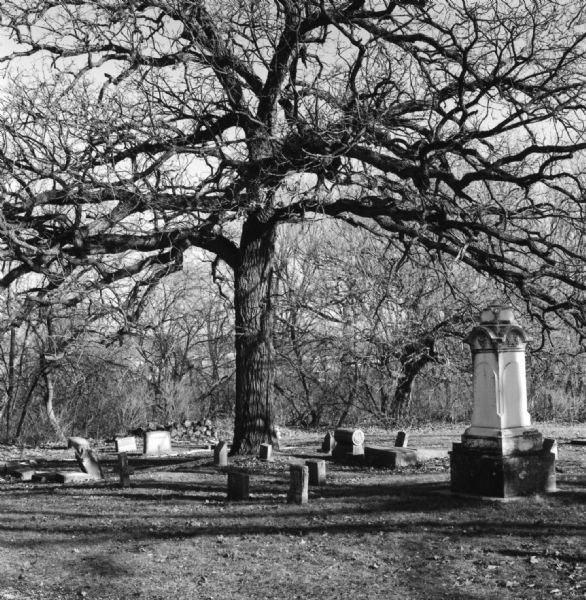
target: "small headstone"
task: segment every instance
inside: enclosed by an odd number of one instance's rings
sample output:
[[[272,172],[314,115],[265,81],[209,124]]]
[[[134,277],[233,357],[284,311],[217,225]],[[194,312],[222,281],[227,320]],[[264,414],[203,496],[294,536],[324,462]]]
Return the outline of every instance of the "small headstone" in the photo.
[[[215,445],[214,450],[214,466],[224,467],[228,466],[228,445],[225,441],[221,441]]]
[[[331,454],[336,444],[334,436],[330,431],[325,436],[323,441],[321,451],[327,454]]]
[[[395,447],[398,447],[403,448],[407,447],[408,441],[408,433],[404,431],[399,431],[397,434],[395,441]]]
[[[309,471],[309,485],[317,486],[322,485],[326,483],[326,462],[323,460],[307,460],[306,465]]]
[[[118,453],[138,452],[136,441],[136,438],[133,436],[129,436],[125,437],[117,437],[115,440],[115,451]]]
[[[92,478],[95,479],[102,479],[104,478],[102,470],[97,457],[93,450],[83,447],[75,449],[75,457],[81,470]]]
[[[126,452],[122,452],[118,454],[118,461],[120,481],[120,486],[123,488],[130,486],[130,470],[128,462],[128,456]]]
[[[264,443],[260,445],[259,456],[260,460],[267,461],[271,461],[272,459],[272,452],[273,448],[271,444],[265,443]]]
[[[309,470],[307,466],[297,465],[290,465],[290,487],[287,498],[288,503],[304,504],[308,502],[308,492]]]
[[[235,471],[228,471],[227,494],[228,500],[249,500],[249,476],[248,474]]]
[[[145,455],[159,455],[172,452],[170,431],[156,430],[158,431],[145,431],[143,451]]]

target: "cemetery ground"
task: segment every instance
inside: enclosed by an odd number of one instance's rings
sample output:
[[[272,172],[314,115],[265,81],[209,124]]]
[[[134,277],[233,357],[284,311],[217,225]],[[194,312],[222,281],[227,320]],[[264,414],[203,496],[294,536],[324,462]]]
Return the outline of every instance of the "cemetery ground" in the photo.
[[[504,501],[459,497],[449,494],[449,458],[433,458],[415,466],[393,470],[337,465],[327,460],[327,485],[310,488],[308,505],[286,504],[290,463],[325,457],[318,451],[324,433],[287,431],[271,463],[252,458],[231,460],[232,465],[249,471],[251,499],[239,502],[226,501],[226,473],[213,466],[212,453],[178,446],[176,456],[153,458],[130,456],[134,470],[130,487],[120,488],[113,445],[97,447],[106,473],[106,481],[68,484],[38,484],[8,479],[0,483],[0,600],[115,599],[324,599],[421,599],[586,598],[586,446],[570,444],[570,440],[586,436],[586,426],[538,426],[541,432],[559,441],[558,493]],[[0,464],[23,457],[46,461],[43,467],[78,470],[71,449],[0,447]],[[410,431],[410,447],[448,449],[460,436],[466,426]],[[366,429],[366,443],[393,445],[394,433]]]

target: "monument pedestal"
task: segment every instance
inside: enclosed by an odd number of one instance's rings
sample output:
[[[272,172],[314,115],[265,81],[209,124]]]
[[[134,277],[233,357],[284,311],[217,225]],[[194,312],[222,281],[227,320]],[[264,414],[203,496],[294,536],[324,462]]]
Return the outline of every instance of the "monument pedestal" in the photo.
[[[451,491],[456,493],[503,498],[548,493],[556,490],[555,455],[551,450],[551,444],[544,444],[542,435],[532,428],[518,435],[511,435],[505,430],[500,435],[483,438],[476,435],[468,437],[466,433],[462,436],[462,443],[454,443],[450,457],[451,479]]]

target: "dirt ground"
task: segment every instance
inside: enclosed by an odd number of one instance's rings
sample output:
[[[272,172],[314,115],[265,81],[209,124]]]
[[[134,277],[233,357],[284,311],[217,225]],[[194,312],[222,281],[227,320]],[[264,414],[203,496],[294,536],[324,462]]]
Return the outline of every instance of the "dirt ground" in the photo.
[[[34,484],[7,479],[0,484],[0,600],[115,599],[279,599],[459,599],[586,598],[586,446],[570,445],[570,440],[586,436],[586,427],[537,426],[543,433],[559,440],[558,493],[503,502],[456,497],[449,493],[449,459],[434,458],[414,467],[395,470],[340,466],[328,461],[327,485],[310,489],[310,503],[302,506],[286,504],[290,462],[325,457],[317,451],[324,433],[285,432],[282,449],[269,464],[253,459],[233,461],[251,472],[251,499],[244,502],[226,502],[226,474],[213,467],[211,452],[178,447],[178,455],[159,459],[130,458],[135,471],[129,488],[120,489],[113,447],[100,446],[100,456],[108,474],[104,483]],[[56,448],[28,449],[0,446],[0,463],[23,458],[46,461],[41,467],[78,470],[71,450]],[[464,426],[410,431],[410,447],[448,449],[463,431]],[[366,444],[391,444],[395,434],[366,429]]]

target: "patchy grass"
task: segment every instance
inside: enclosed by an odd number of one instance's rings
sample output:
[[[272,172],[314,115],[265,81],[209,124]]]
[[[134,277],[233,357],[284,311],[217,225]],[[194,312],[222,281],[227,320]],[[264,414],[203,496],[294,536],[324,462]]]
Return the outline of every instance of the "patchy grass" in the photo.
[[[136,469],[130,488],[119,489],[113,453],[101,452],[109,474],[105,483],[62,485],[9,482],[0,484],[0,600],[92,598],[96,599],[311,599],[463,599],[586,598],[586,447],[567,444],[571,437],[586,437],[586,428],[538,427],[559,440],[558,494],[504,502],[459,498],[448,494],[449,468],[447,459],[435,459],[415,468],[393,471],[328,464],[328,485],[310,491],[309,505],[286,505],[289,461],[320,457],[320,436],[290,432],[273,463],[239,459],[236,464],[251,471],[251,501],[226,502],[226,475],[212,467],[211,454],[156,460],[133,459]],[[443,429],[413,431],[410,446],[447,447],[464,429]],[[46,453],[53,462],[72,468],[70,451]],[[383,432],[367,432],[368,443],[382,443]],[[31,450],[23,456],[40,456]],[[8,458],[7,448],[0,462]]]

